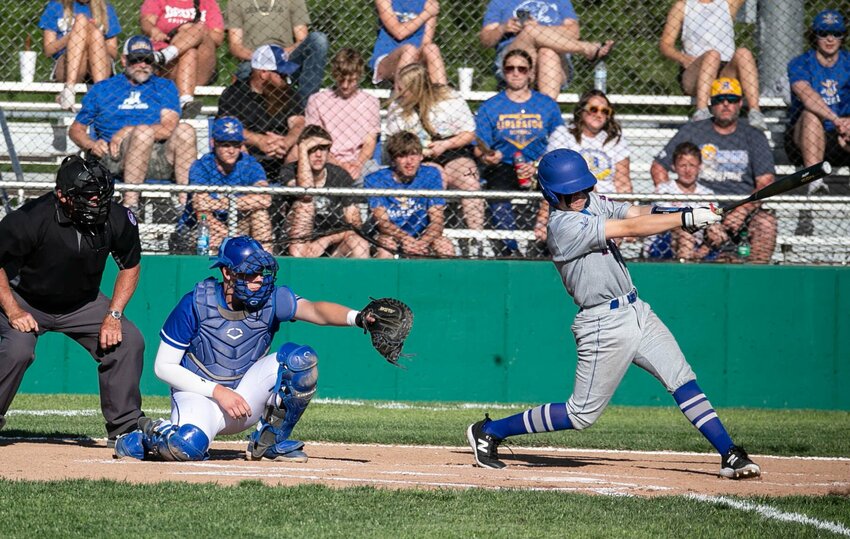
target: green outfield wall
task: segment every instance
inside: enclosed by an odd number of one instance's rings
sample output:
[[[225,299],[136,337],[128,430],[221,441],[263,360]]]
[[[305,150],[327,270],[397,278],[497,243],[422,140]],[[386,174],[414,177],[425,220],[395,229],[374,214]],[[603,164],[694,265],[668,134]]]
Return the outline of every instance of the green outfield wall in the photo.
[[[576,348],[569,328],[576,310],[550,262],[393,260],[282,259],[278,279],[304,298],[329,300],[360,308],[373,297],[392,296],[405,300],[415,312],[415,323],[406,350],[414,354],[403,369],[393,368],[372,350],[366,337],[356,328],[317,327],[303,322],[284,324],[272,347],[291,341],[313,345],[320,357],[319,397],[430,401],[543,402],[565,400],[572,390]],[[850,409],[850,268],[818,267],[652,264],[631,264],[630,268],[641,297],[650,303],[676,337],[715,406],[786,408]],[[199,256],[144,257],[140,285],[126,313],[140,328],[147,341],[142,389],[144,395],[167,395],[167,387],[153,375],[153,362],[159,343],[158,331],[174,304],[198,281],[214,273]],[[98,393],[95,363],[73,340],[50,333],[39,340],[35,361],[25,376],[21,393]],[[635,367],[630,370],[612,402],[625,405],[666,405],[672,400],[649,374]],[[112,267],[104,279],[104,291],[110,295],[115,272]]]

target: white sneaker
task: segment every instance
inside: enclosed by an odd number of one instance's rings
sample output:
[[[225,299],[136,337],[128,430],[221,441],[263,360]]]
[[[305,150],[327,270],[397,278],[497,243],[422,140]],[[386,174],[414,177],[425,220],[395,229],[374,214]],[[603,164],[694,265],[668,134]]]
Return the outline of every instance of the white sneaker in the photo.
[[[762,131],[767,130],[767,126],[765,117],[763,113],[759,110],[751,109],[748,113],[748,123],[753,127]]]
[[[695,111],[691,118],[691,121],[695,122],[710,119],[712,116],[711,111],[707,108],[700,108]]]
[[[823,179],[818,179],[808,184],[807,188],[807,192],[809,195],[820,194],[829,194],[829,186],[825,183]]]
[[[57,101],[61,109],[66,110],[73,110],[75,103],[75,93],[73,88],[69,86],[64,86],[57,97]]]

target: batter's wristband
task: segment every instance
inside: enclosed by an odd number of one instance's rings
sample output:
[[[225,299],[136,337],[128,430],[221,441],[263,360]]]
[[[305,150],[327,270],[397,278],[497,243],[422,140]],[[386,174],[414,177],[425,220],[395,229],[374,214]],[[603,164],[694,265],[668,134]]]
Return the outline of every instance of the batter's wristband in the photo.
[[[350,310],[347,315],[346,321],[349,326],[363,327],[362,324],[362,316],[360,312],[355,310]]]

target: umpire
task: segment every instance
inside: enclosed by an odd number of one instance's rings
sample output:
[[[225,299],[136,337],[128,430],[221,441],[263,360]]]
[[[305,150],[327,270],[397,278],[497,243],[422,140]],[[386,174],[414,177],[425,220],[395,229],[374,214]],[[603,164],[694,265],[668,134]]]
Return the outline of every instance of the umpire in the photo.
[[[27,203],[0,220],[0,407],[0,429],[5,422],[4,416],[21,383],[25,372],[34,360],[34,351],[38,337],[49,331],[64,333],[85,348],[98,364],[101,404],[110,446],[117,436],[135,429],[142,412],[139,384],[143,365],[144,340],[138,329],[122,314],[136,288],[140,272],[141,245],[135,215],[112,200],[115,179],[98,161],[86,161],[75,155],[64,159],[57,173],[55,190]],[[111,253],[119,268],[111,300],[99,291],[107,259]]]

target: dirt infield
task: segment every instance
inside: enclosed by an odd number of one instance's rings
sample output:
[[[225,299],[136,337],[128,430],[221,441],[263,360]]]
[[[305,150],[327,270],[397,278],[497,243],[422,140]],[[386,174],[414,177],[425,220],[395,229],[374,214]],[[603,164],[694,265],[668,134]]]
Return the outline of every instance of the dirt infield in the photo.
[[[763,476],[757,480],[733,481],[717,477],[719,457],[707,454],[654,452],[624,452],[566,449],[513,447],[513,455],[505,448],[504,460],[510,466],[503,470],[487,470],[473,467],[470,448],[465,447],[365,445],[310,443],[305,448],[311,458],[306,464],[244,461],[244,442],[215,442],[209,460],[204,462],[182,463],[141,462],[132,459],[114,460],[103,442],[80,441],[0,439],[0,477],[25,480],[102,479],[146,483],[164,481],[211,482],[228,485],[244,480],[259,480],[270,485],[289,485],[319,483],[331,486],[366,485],[389,488],[474,488],[497,489],[509,488],[642,496],[687,494],[763,496],[850,494],[850,459],[753,456],[762,468]],[[33,455],[38,455],[38,464],[34,466]]]

